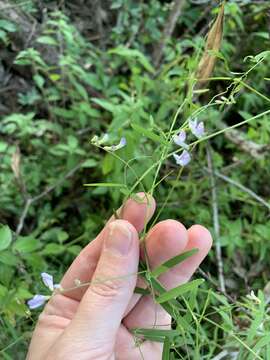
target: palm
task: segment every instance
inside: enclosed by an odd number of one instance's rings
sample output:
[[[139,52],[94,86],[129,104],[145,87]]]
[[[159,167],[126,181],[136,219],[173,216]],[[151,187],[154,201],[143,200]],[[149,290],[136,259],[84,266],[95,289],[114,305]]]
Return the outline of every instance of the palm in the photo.
[[[68,329],[71,322],[76,316],[77,311],[84,294],[88,286],[74,288],[74,279],[79,279],[81,283],[90,283],[100,256],[104,234],[104,228],[99,235],[86,247],[74,261],[60,283],[64,289],[72,289],[61,294],[57,294],[52,297],[39,318],[39,322],[34,334],[29,353],[40,354],[35,356],[36,360],[47,358],[47,354],[55,347],[64,332]],[[192,275],[208,252],[211,246],[211,236],[205,228],[196,225],[187,230],[180,223],[173,220],[166,220],[155,225],[148,234],[146,240],[146,248],[151,268],[155,267],[161,263],[182,252],[194,248],[198,248],[199,252],[160,277],[160,280],[165,288],[171,288],[187,281]],[[137,328],[161,327],[162,329],[170,327],[170,317],[159,305],[155,304],[151,296],[142,296],[134,293],[127,309],[117,333],[115,348],[109,353],[104,354],[103,359],[128,359],[133,360],[142,359],[161,359],[162,344],[146,341],[135,347],[134,337],[131,332],[132,329]],[[130,199],[121,211],[121,217],[134,225],[139,233],[143,228],[145,221],[150,219],[154,211],[154,203],[150,207],[144,203],[139,204]],[[138,278],[139,286],[142,286],[142,281]],[[91,353],[88,358],[91,359]]]

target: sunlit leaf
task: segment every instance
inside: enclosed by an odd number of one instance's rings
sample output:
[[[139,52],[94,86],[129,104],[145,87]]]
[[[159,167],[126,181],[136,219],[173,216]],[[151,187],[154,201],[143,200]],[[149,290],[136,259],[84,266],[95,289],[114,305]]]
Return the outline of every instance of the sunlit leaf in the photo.
[[[183,284],[177,287],[170,290],[156,298],[156,301],[159,303],[163,303],[176,298],[184,294],[193,290],[203,283],[204,281],[204,279],[199,279]]]
[[[189,251],[188,251],[176,256],[165,262],[156,268],[151,272],[151,275],[154,277],[158,277],[162,274],[166,272],[171,268],[179,264],[199,251],[197,250],[199,249],[193,249]]]
[[[9,247],[10,244],[12,240],[12,235],[11,231],[7,225],[5,225],[0,227],[0,251],[4,250]]]

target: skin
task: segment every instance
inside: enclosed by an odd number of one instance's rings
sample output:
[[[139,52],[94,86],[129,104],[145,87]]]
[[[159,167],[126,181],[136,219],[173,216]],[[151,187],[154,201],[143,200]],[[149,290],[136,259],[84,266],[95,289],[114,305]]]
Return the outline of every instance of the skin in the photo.
[[[143,281],[137,276],[139,257],[144,258],[144,252],[140,246],[139,234],[155,212],[155,200],[139,192],[140,202],[130,199],[118,211],[119,219],[111,218],[97,237],[87,245],[73,262],[61,281],[61,286],[65,289],[74,288],[74,280],[79,279],[82,283],[91,282],[89,286],[82,287],[53,296],[45,307],[39,318],[33,334],[26,360],[62,360],[66,359],[89,360],[128,360],[151,359],[159,360],[162,356],[162,344],[145,340],[138,348],[134,343],[134,337],[129,330],[137,327],[146,328],[152,327],[165,329],[170,328],[171,318],[159,305],[155,304],[151,296],[142,296],[134,293],[135,286],[144,286]],[[208,230],[202,226],[196,224],[187,230],[180,222],[173,220],[165,220],[155,225],[146,236],[145,242],[150,266],[154,268],[165,261],[183,252],[193,248],[200,249],[197,253],[164,274],[159,279],[164,287],[168,289],[187,282],[191,277],[210,250],[212,243],[212,239]]]

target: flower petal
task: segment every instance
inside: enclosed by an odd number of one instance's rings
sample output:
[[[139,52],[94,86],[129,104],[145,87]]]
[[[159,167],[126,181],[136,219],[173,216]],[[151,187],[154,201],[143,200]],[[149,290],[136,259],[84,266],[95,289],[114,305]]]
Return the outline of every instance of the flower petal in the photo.
[[[177,164],[181,166],[185,166],[190,162],[191,158],[191,157],[188,151],[184,150],[181,154],[182,155],[173,154],[174,157]]]
[[[43,272],[44,273],[41,273],[42,280],[46,287],[47,287],[52,291],[54,290],[53,277],[53,276],[47,273]]]
[[[105,145],[104,150],[113,151],[113,152],[118,150],[124,147],[125,145],[126,147],[126,138],[124,137],[122,137],[119,143],[120,144],[110,146],[106,146]]]
[[[99,145],[101,145],[109,141],[109,134],[107,133],[105,133],[101,139],[99,141]]]
[[[199,138],[203,137],[203,136],[205,132],[204,127],[204,123],[201,121],[199,124],[197,118],[193,119],[195,120],[190,119],[189,122],[189,127],[193,135]]]
[[[183,147],[183,145],[186,146],[185,142],[186,138],[186,134],[184,130],[181,130],[178,135],[174,135],[173,138],[173,140],[175,144],[180,146]]]
[[[118,149],[120,149],[124,147],[125,145],[126,147],[127,141],[126,143],[126,138],[124,137],[122,137],[118,145],[117,144]]]
[[[204,124],[202,121],[197,125],[196,132],[196,136],[199,138],[203,137],[205,132],[204,128]]]
[[[49,297],[42,295],[38,294],[36,295],[31,299],[27,301],[27,304],[30,309],[33,309],[37,308],[41,306],[45,303],[48,298]]]

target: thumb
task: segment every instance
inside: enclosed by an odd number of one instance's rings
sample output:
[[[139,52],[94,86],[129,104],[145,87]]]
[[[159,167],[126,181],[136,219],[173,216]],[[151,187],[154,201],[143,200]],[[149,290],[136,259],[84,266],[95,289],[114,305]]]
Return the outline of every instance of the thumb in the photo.
[[[103,351],[113,351],[116,336],[124,314],[133,293],[136,284],[139,256],[139,243],[137,231],[130,223],[124,220],[116,220],[110,224],[104,238],[104,243],[101,255],[90,285],[81,302],[76,315],[71,324],[73,336],[80,339],[81,346],[83,346],[87,352],[93,349]]]

